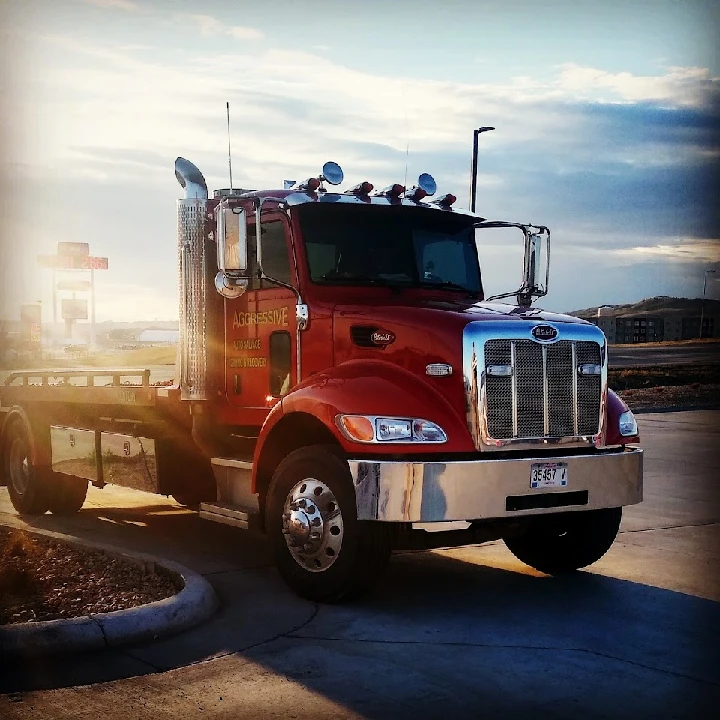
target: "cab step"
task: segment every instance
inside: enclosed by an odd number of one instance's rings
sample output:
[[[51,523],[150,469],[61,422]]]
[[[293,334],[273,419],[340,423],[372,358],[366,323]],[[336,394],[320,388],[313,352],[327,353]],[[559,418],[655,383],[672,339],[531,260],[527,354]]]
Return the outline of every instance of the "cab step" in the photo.
[[[199,508],[199,516],[204,519],[241,528],[242,529],[253,531],[260,531],[260,519],[259,512],[251,508],[243,508],[229,503],[219,502],[202,502]]]

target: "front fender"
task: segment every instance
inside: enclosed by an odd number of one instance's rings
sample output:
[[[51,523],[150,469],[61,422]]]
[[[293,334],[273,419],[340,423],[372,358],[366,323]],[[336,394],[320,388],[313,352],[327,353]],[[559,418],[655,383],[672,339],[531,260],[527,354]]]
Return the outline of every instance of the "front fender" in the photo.
[[[299,385],[283,398],[281,407],[274,407],[261,430],[258,446],[269,433],[282,415],[301,412],[314,416],[332,433],[341,447],[349,454],[396,454],[400,452],[471,452],[475,450],[464,418],[460,418],[442,393],[447,391],[446,378],[432,378],[427,381],[398,366],[379,360],[351,360],[312,376]],[[354,414],[426,419],[441,426],[449,439],[442,445],[418,443],[363,444],[350,441],[341,434],[334,420],[338,414]]]
[[[633,444],[640,442],[639,435],[631,436],[622,436],[619,431],[619,420],[621,415],[629,409],[626,403],[612,390],[608,388],[607,399],[606,422],[606,438],[605,442],[606,446]]]

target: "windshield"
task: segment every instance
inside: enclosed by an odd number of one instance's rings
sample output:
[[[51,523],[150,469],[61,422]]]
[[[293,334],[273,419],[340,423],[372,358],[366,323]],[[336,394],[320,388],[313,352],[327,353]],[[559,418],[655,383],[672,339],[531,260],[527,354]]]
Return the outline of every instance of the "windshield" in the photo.
[[[483,293],[475,244],[472,218],[428,209],[398,206],[371,206],[308,204],[298,208],[301,228],[307,253],[311,280],[315,283],[333,285],[382,285],[396,287],[431,287],[466,292],[479,297]]]

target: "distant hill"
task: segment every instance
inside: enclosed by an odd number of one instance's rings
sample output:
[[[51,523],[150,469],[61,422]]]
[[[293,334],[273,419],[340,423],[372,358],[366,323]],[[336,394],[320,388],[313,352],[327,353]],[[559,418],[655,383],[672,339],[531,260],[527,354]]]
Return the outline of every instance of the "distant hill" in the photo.
[[[666,296],[658,296],[646,299],[633,304],[609,305],[602,305],[601,315],[608,317],[681,314],[687,316],[697,316],[701,315],[702,298],[678,298]],[[597,318],[598,306],[579,310],[572,311],[568,314],[586,319]],[[704,309],[706,315],[720,315],[720,301],[706,298]]]

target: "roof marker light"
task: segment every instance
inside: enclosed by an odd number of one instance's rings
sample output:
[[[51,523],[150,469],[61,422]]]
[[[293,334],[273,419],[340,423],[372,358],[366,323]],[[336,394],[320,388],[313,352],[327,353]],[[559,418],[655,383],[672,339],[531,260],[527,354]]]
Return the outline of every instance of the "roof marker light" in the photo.
[[[413,187],[406,191],[405,196],[406,198],[415,202],[419,202],[426,197],[434,195],[437,189],[436,183],[433,177],[427,173],[422,173],[418,179],[418,185]]]
[[[359,196],[368,195],[372,191],[374,187],[372,183],[365,181],[358,184],[352,188],[346,191],[342,194],[346,194]]]
[[[397,183],[375,192],[374,195],[379,196],[388,197],[392,199],[399,199],[401,195],[405,192],[405,187],[402,185]]]
[[[421,188],[414,186],[406,191],[405,195],[406,199],[416,202],[419,202],[427,196],[427,192]]]
[[[447,209],[451,207],[455,203],[457,199],[453,194],[449,193],[438,198],[431,203],[437,205],[443,208]]]
[[[292,189],[297,191],[316,192],[321,184],[321,180],[318,178],[310,178],[296,184]]]

